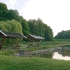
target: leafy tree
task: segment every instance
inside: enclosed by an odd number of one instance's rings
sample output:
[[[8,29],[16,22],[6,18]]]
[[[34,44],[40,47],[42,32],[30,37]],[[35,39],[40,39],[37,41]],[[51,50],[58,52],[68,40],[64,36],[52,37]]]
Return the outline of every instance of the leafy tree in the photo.
[[[40,36],[44,36],[42,30],[43,32],[43,24],[44,24],[40,18],[39,17],[37,21],[37,25],[38,31]]]
[[[28,22],[28,26],[29,24],[31,34],[38,35],[44,37],[45,37],[45,41],[49,40],[53,40],[53,34],[52,30],[49,26],[48,27],[46,23],[45,25],[43,21],[42,23],[42,21],[39,17],[37,20],[33,19],[34,20],[30,19]]]
[[[36,20],[34,19],[35,20],[30,19],[28,22],[28,26],[29,26],[31,34],[34,34],[35,36],[36,32],[35,30],[37,29],[35,29],[36,25]]]
[[[58,33],[55,37],[57,39],[70,39],[70,30],[66,30],[68,31],[62,31]]]
[[[5,21],[1,21],[0,24],[0,30],[8,31],[13,32],[22,33],[22,28],[21,24],[17,21],[13,19],[12,20],[8,21],[10,20]],[[16,23],[17,23],[17,24],[16,25]]]
[[[0,20],[3,21],[5,20],[7,21],[6,27],[8,28],[8,26],[9,24],[8,23],[10,23],[10,28],[11,28],[11,26],[16,27],[17,28],[17,26],[15,24],[17,24],[17,22],[13,23],[13,25],[12,25],[12,22],[10,22],[6,20],[11,20],[14,19],[18,21],[19,23],[21,23],[22,26],[22,31],[24,35],[28,35],[29,34],[29,26],[28,26],[28,23],[27,20],[22,17],[22,16],[19,16],[19,12],[17,10],[13,10],[11,9],[9,10],[7,8],[6,4],[3,3],[0,3]],[[14,24],[15,26],[13,26]],[[19,28],[19,25],[18,28]],[[13,30],[13,28],[12,29]]]
[[[17,10],[11,10],[13,9],[8,10],[6,4],[0,2],[0,21],[9,20],[15,19],[15,20],[19,21],[19,17],[20,18],[19,14]]]
[[[8,18],[9,20],[14,19],[21,23],[22,27],[22,31],[24,35],[28,35],[29,31],[28,22],[21,16],[19,16],[19,14],[17,10],[12,10],[10,9],[8,13]]]
[[[8,17],[7,15],[8,19],[9,20],[10,20],[14,19],[18,21],[19,21],[19,17],[20,19],[19,14],[17,10],[12,10],[11,8],[8,12]]]
[[[0,22],[0,30],[3,30],[3,31],[16,32],[16,33],[19,33],[22,34],[22,27],[21,24],[17,21],[13,19],[9,21],[8,19],[7,21],[2,21]],[[6,40],[5,44],[8,44],[8,43],[13,43],[13,41],[8,39]],[[16,24],[17,23],[17,24]],[[14,43],[15,43],[15,42]]]
[[[7,31],[9,31],[13,32],[22,33],[22,28],[21,24],[17,21],[13,19],[9,21],[8,19],[6,22],[8,26],[5,27],[9,30]]]
[[[6,20],[6,17],[8,13],[8,10],[6,4],[0,2],[0,21],[5,20]]]
[[[44,34],[45,38],[45,41],[49,40],[48,41],[54,40],[53,39],[53,35],[52,30],[48,25],[45,32],[45,36]]]
[[[22,25],[22,29],[23,27],[22,31],[24,35],[28,35],[30,33],[29,30],[28,22],[24,19],[23,19],[21,23]]]

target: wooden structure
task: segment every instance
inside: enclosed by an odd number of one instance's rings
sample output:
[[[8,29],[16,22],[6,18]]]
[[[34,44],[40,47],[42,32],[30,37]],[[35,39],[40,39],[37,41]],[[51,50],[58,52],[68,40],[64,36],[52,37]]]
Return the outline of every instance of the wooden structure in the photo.
[[[17,40],[16,38],[27,38],[23,35],[18,33],[9,32],[3,31],[0,30],[0,37],[2,40],[0,42],[0,49],[1,49],[3,44],[6,39],[7,38],[11,38],[15,40],[16,40],[17,44],[16,42],[16,46],[18,46],[18,44],[20,40],[21,39]]]
[[[28,47],[33,46],[38,46],[40,45],[41,40],[45,39],[44,38],[40,36],[32,35],[29,34],[27,37],[27,39],[28,39],[30,43],[29,42]],[[32,42],[36,42],[36,44],[34,45],[32,43]]]

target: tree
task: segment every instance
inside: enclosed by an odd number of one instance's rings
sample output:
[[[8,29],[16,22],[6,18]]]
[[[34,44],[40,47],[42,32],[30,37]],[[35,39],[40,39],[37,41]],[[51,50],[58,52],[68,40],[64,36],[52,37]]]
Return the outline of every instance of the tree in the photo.
[[[8,31],[13,32],[21,33],[22,35],[22,26],[17,20],[11,19],[13,20],[7,20],[6,23],[5,27],[6,27]]]
[[[60,32],[54,37],[57,39],[70,39],[70,30],[64,31],[64,30]]]
[[[49,26],[48,27],[46,23],[45,25],[43,21],[42,23],[42,21],[39,17],[37,20],[33,19],[34,20],[30,19],[28,22],[28,26],[29,24],[31,34],[32,34],[44,37],[45,39],[45,41],[52,40],[53,40],[53,34],[52,30]]]
[[[6,27],[7,27],[7,29],[9,24],[7,23],[11,23],[10,26],[11,24],[10,29],[12,25],[12,23],[13,22],[9,22],[9,21],[6,20],[9,20],[11,21],[13,19],[17,20],[20,24],[21,22],[22,27],[22,31],[24,35],[28,35],[29,33],[29,28],[27,20],[25,19],[21,16],[19,16],[19,12],[16,10],[11,10],[13,9],[8,10],[6,4],[2,3],[0,3],[0,21],[4,21],[5,20],[7,21],[7,22]],[[14,25],[16,25],[12,27],[17,27],[16,24],[18,23],[16,22],[14,23],[13,24]],[[19,25],[18,27],[19,28]],[[13,30],[13,29],[12,28],[12,30]]]
[[[19,14],[17,10],[12,10],[10,9],[8,13],[8,19],[10,20],[14,19],[21,23],[22,27],[22,31],[24,35],[28,35],[29,31],[28,22],[21,16],[19,16]]]
[[[10,20],[14,19],[18,21],[19,21],[19,17],[20,19],[19,14],[17,10],[12,10],[11,8],[8,12],[8,17],[7,15],[8,19],[9,20]]]
[[[28,35],[30,33],[28,23],[24,18],[21,23],[22,27],[22,31],[24,35]]]
[[[30,29],[31,34],[35,35],[36,33],[36,20],[34,19],[35,20],[30,19],[29,21],[28,19],[28,25]]]
[[[47,28],[46,27],[44,38],[45,36],[45,41],[52,41],[53,39],[53,35],[52,30],[48,25]]]
[[[6,4],[0,2],[0,21],[5,20],[6,20],[6,17],[8,13],[8,10]]]
[[[22,27],[21,24],[17,21],[13,19],[9,21],[8,19],[7,21],[2,21],[0,22],[0,30],[3,30],[3,31],[15,32],[16,33],[24,34],[22,33]],[[6,40],[5,44],[12,43],[14,41],[8,39]],[[16,24],[16,23],[18,23]],[[15,42],[14,43],[15,43]]]

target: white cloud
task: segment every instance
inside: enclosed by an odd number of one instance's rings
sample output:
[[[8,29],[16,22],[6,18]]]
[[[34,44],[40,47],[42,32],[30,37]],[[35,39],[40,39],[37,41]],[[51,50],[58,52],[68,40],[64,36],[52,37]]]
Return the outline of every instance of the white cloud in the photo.
[[[15,5],[16,1],[17,0],[9,0],[9,4],[14,5]]]
[[[14,9],[15,7],[15,3],[16,5],[17,0],[8,0],[4,3],[6,3],[9,9]]]
[[[44,22],[50,26],[53,30],[54,34],[55,35],[62,30],[66,30],[70,29],[70,8],[69,10],[70,6],[70,0],[31,0],[30,2],[26,3],[26,7],[22,14],[24,18],[29,19],[36,19],[40,17],[43,21]]]

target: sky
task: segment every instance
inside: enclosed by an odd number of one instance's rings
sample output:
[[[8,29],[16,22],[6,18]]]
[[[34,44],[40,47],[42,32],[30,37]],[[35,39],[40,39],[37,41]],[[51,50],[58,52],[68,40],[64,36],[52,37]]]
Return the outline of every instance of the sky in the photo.
[[[14,9],[18,10],[19,13],[22,17],[23,15],[23,18],[27,19],[25,20],[34,19],[38,19],[38,18],[42,19],[43,22],[49,26],[50,26],[53,31],[54,36],[58,34],[57,33],[62,31],[63,30],[70,30],[70,0],[0,0],[0,2],[6,3],[6,4],[8,8],[8,9],[12,9],[16,10]]]

